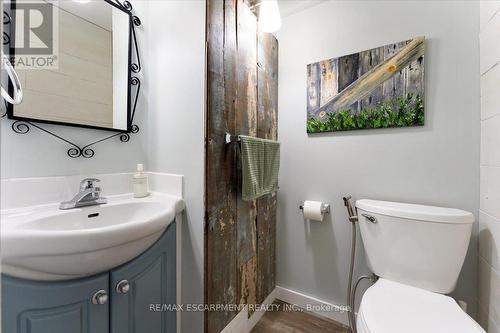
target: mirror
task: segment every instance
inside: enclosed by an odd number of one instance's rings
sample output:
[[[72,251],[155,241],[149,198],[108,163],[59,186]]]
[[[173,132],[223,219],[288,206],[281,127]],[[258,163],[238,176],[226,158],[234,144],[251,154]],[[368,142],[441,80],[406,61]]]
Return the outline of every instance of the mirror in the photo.
[[[13,3],[11,10],[14,20],[14,35],[11,39],[11,54],[17,56],[14,66],[20,78],[24,93],[23,103],[9,108],[8,117],[12,119],[126,132],[131,132],[131,113],[130,109],[132,18],[131,14],[111,0],[90,0],[52,1],[47,0],[44,5],[49,4],[52,10],[54,51],[56,62],[53,67],[48,65],[35,69],[18,61],[23,58],[22,52],[26,48],[24,39],[26,15],[22,2]],[[29,45],[43,44],[43,38],[32,29],[29,33]]]

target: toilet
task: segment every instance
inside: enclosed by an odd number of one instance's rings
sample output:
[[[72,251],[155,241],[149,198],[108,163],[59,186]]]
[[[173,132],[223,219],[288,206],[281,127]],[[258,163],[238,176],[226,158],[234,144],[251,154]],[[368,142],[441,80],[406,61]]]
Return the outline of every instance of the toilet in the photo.
[[[486,333],[451,297],[446,295],[454,290],[468,247],[474,220],[472,213],[457,209],[362,199],[356,202],[359,225],[369,267],[380,279],[366,291],[362,298],[356,321],[358,333],[441,333],[445,332],[462,333]]]

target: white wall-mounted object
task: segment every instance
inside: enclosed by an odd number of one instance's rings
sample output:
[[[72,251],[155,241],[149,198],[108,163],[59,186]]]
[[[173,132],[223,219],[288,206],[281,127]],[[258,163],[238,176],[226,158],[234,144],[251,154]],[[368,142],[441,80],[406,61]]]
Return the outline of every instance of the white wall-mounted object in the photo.
[[[185,208],[181,198],[164,194],[155,193],[147,198],[136,199],[130,194],[112,196],[108,197],[108,204],[89,206],[61,211],[57,203],[2,211],[1,215],[2,269],[3,273],[18,278],[42,281],[56,281],[82,278],[98,274],[110,270],[135,258],[156,242],[174,219]]]

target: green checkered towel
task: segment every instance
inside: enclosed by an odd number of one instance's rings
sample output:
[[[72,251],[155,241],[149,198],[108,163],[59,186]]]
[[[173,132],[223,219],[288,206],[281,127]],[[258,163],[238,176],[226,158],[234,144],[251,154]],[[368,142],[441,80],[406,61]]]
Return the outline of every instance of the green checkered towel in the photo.
[[[246,136],[240,135],[242,174],[242,198],[246,201],[252,201],[264,195],[272,193],[278,190],[278,177],[280,162],[280,144],[276,141]]]

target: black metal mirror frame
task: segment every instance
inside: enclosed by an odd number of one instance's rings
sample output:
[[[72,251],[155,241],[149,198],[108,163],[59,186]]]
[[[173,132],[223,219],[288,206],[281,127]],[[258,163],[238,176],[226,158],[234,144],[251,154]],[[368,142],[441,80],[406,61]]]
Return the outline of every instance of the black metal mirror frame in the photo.
[[[14,106],[5,102],[6,110],[1,116],[2,118],[6,117],[14,121],[11,126],[13,131],[18,134],[25,134],[29,132],[31,126],[69,144],[71,146],[67,151],[67,155],[72,158],[76,158],[80,157],[89,158],[93,157],[95,153],[92,146],[118,136],[121,142],[128,142],[130,139],[130,132],[134,134],[139,132],[139,126],[134,124],[134,120],[141,84],[140,79],[134,75],[141,72],[141,64],[136,36],[135,27],[141,25],[141,20],[136,16],[132,14],[133,7],[129,1],[109,0],[103,0],[107,3],[129,15],[130,21],[129,30],[130,28],[128,54],[128,80],[127,105],[127,130],[107,128],[85,125],[18,117],[13,114]],[[53,132],[41,126],[41,124],[63,125],[68,126],[118,132],[82,146],[72,142]],[[10,42],[16,39],[12,37],[13,27],[13,20],[9,14],[5,10],[3,13],[3,23],[4,27],[3,38],[3,45],[9,45],[9,56],[14,58],[14,52],[15,48]],[[11,13],[15,8],[16,1],[12,0],[11,5]],[[14,88],[10,81],[9,84],[9,93],[12,94]],[[5,31],[5,25],[11,25],[9,30],[10,34]],[[135,87],[135,93],[132,100],[132,87]]]

